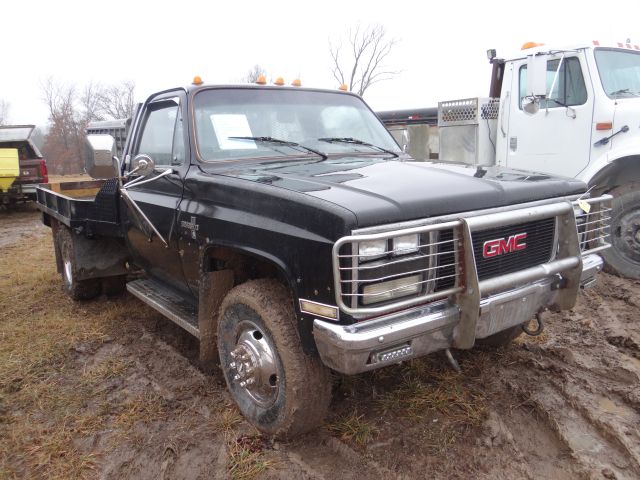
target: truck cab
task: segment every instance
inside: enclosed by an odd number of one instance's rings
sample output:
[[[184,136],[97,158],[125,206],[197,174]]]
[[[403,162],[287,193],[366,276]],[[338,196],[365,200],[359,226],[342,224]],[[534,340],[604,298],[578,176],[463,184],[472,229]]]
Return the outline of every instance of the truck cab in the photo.
[[[497,122],[495,161],[498,165],[578,178],[586,182],[594,194],[611,192],[615,198],[612,225],[612,242],[614,247],[604,256],[612,270],[632,278],[640,278],[640,124],[640,46],[628,43],[607,46],[595,41],[589,44],[558,48],[546,45],[526,44],[527,48],[507,60],[492,60],[502,65],[501,78],[494,76],[492,89],[500,91],[500,109]],[[523,110],[523,101],[527,95],[528,65],[535,56],[542,58],[544,70],[544,97],[540,99],[539,112],[532,115]]]

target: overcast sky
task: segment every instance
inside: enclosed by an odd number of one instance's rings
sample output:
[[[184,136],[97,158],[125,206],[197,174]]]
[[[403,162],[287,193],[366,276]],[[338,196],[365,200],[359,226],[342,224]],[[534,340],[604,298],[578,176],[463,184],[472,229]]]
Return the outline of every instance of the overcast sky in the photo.
[[[117,83],[123,80],[135,80],[137,97],[141,101],[154,91],[190,83],[194,75],[200,75],[206,83],[235,83],[255,64],[261,64],[273,77],[283,76],[288,83],[299,75],[304,86],[327,88],[338,87],[332,77],[328,43],[356,25],[383,24],[389,36],[400,40],[388,60],[389,67],[403,72],[393,80],[372,86],[364,97],[374,110],[434,106],[440,100],[487,95],[490,69],[485,53],[488,48],[496,48],[499,55],[515,51],[526,41],[568,45],[590,40],[640,42],[640,2],[628,1],[620,3],[549,0],[527,2],[515,1],[363,1],[333,0],[313,1],[199,1],[191,0],[143,2],[134,1],[4,0],[0,8],[2,21],[0,97],[10,103],[11,123],[47,123],[47,112],[42,102],[40,83],[49,76],[60,82],[73,83],[80,88],[88,82]]]

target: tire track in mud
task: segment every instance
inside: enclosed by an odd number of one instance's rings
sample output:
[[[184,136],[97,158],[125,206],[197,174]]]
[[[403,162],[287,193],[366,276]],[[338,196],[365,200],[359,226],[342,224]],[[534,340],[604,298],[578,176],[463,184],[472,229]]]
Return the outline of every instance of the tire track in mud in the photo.
[[[536,416],[565,448],[567,454],[577,461],[573,474],[586,477],[628,479],[640,478],[640,414],[638,410],[638,392],[640,381],[640,362],[633,356],[637,353],[634,342],[638,335],[637,310],[634,299],[639,289],[637,282],[626,281],[605,275],[602,284],[593,292],[584,292],[574,311],[551,315],[547,333],[549,340],[541,344],[525,341],[524,349],[512,351],[512,356],[518,367],[512,368],[498,367],[503,383],[536,412]],[[519,418],[531,427],[525,430],[536,432],[540,427],[533,418]],[[509,426],[516,431],[523,431],[523,426],[512,421]]]

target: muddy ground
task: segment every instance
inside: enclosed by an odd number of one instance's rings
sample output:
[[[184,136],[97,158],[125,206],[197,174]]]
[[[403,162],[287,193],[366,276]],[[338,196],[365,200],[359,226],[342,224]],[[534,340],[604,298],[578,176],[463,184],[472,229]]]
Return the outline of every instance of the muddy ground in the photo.
[[[640,283],[602,274],[598,286],[582,293],[573,311],[544,315],[546,328],[541,338],[522,337],[505,349],[456,352],[463,373],[452,372],[441,354],[356,377],[336,377],[330,416],[320,430],[286,444],[263,438],[239,416],[227,395],[221,373],[205,374],[197,368],[197,344],[190,336],[130,296],[74,304],[63,296],[47,230],[38,226],[38,212],[29,209],[13,214],[0,213],[0,298],[3,306],[0,321],[0,478],[69,478],[140,479],[253,478],[358,479],[363,478],[640,479]]]

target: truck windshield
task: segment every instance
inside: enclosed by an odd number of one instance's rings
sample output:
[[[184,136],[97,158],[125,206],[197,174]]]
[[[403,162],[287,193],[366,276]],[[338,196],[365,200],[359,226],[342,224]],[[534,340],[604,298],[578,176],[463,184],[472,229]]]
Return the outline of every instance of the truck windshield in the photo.
[[[640,52],[609,49],[600,48],[595,50],[595,57],[602,84],[606,94],[611,98],[630,97],[640,96]]]
[[[327,154],[379,153],[384,150],[400,153],[400,149],[383,125],[359,98],[347,94],[282,88],[225,88],[202,90],[194,96],[194,111],[198,149],[202,159],[206,161],[220,161],[246,158],[314,155],[287,143],[291,142]],[[359,142],[327,142],[326,138],[342,138],[357,139]],[[278,142],[253,141],[247,137],[278,139]]]

